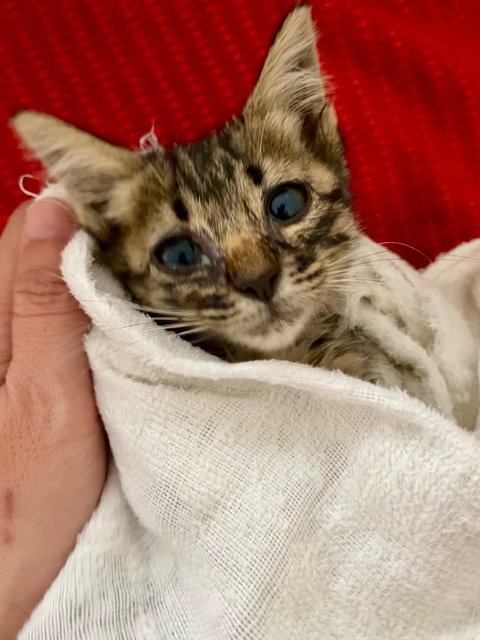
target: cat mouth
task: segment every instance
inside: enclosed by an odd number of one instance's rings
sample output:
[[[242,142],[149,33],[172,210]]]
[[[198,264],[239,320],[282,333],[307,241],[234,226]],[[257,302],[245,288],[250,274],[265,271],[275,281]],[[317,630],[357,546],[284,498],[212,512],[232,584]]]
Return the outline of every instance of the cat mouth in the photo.
[[[293,307],[291,303],[278,301],[269,303],[252,318],[243,334],[243,343],[247,346],[263,352],[271,352],[289,347],[293,344],[305,325],[306,319],[306,312],[303,308]]]
[[[276,326],[292,322],[295,316],[291,305],[287,305],[277,302],[271,301],[268,303],[264,304],[261,310],[259,310],[255,317],[256,321],[251,329],[251,332],[255,333],[259,332],[262,328],[267,331],[269,327]]]
[[[290,301],[281,300],[273,300],[265,305],[266,316],[267,322],[280,324],[293,322],[299,315],[303,313],[303,309],[299,305],[295,305]]]

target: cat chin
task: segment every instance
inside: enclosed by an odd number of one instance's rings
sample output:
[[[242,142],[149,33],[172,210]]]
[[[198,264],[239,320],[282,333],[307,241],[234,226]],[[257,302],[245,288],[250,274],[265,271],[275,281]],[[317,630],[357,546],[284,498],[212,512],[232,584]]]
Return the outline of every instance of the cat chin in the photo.
[[[243,341],[243,346],[263,354],[272,354],[272,355],[278,351],[286,349],[292,345],[299,333],[299,330],[291,336],[284,332],[280,333],[273,333],[260,337],[246,337]]]
[[[305,327],[306,319],[302,314],[300,314],[294,322],[276,321],[265,323],[264,327],[260,327],[255,332],[242,334],[240,341],[236,335],[235,343],[264,354],[273,354],[278,351],[287,349],[292,346]]]

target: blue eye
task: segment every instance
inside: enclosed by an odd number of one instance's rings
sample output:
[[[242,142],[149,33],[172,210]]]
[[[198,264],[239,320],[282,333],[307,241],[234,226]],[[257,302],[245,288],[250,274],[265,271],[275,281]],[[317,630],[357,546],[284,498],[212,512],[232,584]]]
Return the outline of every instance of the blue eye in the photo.
[[[188,237],[174,237],[162,243],[155,249],[154,254],[157,261],[162,265],[170,269],[178,271],[183,270],[189,270],[204,262],[202,252],[198,245],[194,243],[192,239]]]
[[[283,185],[276,188],[270,196],[267,203],[267,212],[271,217],[280,222],[290,222],[304,212],[307,205],[307,192],[305,186],[298,184],[293,184],[289,185]]]

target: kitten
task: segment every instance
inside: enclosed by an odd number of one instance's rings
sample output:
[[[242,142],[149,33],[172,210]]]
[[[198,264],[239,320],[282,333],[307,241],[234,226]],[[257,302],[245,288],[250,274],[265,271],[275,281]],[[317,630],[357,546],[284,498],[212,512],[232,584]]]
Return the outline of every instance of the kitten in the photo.
[[[426,319],[412,269],[385,250],[391,264],[374,267],[365,258],[381,249],[366,239],[352,213],[348,185],[348,173],[334,109],[327,98],[317,56],[316,38],[309,7],[298,7],[288,16],[270,51],[258,81],[240,117],[229,122],[222,131],[194,144],[137,153],[105,143],[52,117],[34,112],[21,112],[12,119],[15,130],[42,161],[74,207],[81,226],[98,240],[98,259],[107,264],[135,301],[156,312],[157,321],[193,338],[206,336],[201,346],[230,361],[264,358],[286,359],[342,371],[360,378],[389,386],[399,386],[448,413],[448,404],[432,393],[426,358],[392,346],[379,330],[352,318],[353,303],[367,317],[370,312],[387,321],[395,336],[406,337],[424,353],[432,352],[436,337]],[[387,269],[401,279],[407,291],[404,297],[384,278]],[[369,283],[369,295],[361,294],[362,282]]]

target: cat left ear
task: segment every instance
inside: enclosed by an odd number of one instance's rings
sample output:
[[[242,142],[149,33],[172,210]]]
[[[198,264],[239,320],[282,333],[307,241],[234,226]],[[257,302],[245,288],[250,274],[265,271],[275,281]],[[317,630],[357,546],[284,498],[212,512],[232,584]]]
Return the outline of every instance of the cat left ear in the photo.
[[[81,225],[100,239],[108,232],[109,223],[122,216],[122,206],[113,206],[119,185],[138,171],[141,162],[139,156],[132,151],[109,144],[58,119],[45,114],[31,111],[23,111],[16,114],[10,121],[13,128],[25,144],[43,164],[49,176],[64,187]]]
[[[248,101],[244,111],[246,118],[250,115],[266,119],[272,118],[279,122],[278,113],[283,112],[297,118],[300,131],[307,145],[342,172],[346,172],[343,157],[343,147],[337,128],[337,121],[333,105],[327,100],[325,81],[320,69],[317,50],[317,38],[310,7],[302,6],[294,9],[286,19],[276,37],[265,62],[259,79]]]
[[[295,9],[289,14],[278,33],[265,61],[260,77],[248,102],[246,109],[265,110],[273,106],[280,109],[304,113],[314,108],[320,110],[325,100],[325,90],[317,56],[315,27],[312,20],[310,7],[302,6]]]

